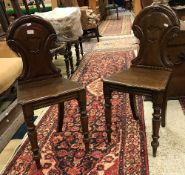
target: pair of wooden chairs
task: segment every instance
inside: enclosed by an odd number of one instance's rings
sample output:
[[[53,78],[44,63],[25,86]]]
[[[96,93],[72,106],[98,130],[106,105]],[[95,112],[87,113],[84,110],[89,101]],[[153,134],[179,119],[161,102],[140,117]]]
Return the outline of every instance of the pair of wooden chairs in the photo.
[[[75,82],[62,78],[60,71],[56,68],[52,62],[52,55],[50,51],[54,44],[57,37],[53,27],[47,22],[39,17],[31,16],[23,16],[12,25],[8,31],[7,40],[8,45],[17,53],[21,55],[23,62],[23,71],[18,83],[18,102],[22,107],[30,141],[34,159],[38,168],[40,168],[40,154],[37,139],[37,135],[34,123],[34,119],[33,110],[42,107],[55,104],[59,104],[58,131],[61,131],[64,115],[64,101],[73,99],[74,98],[78,100],[81,111],[81,123],[84,136],[84,142],[87,153],[89,149],[88,124],[88,120],[86,114],[86,93],[85,88]],[[111,139],[111,93],[114,91],[120,91],[130,93],[131,106],[134,118],[139,119],[136,109],[135,95],[148,95],[152,97],[154,110],[153,119],[153,139],[152,143],[153,151],[153,155],[156,156],[157,148],[159,144],[158,140],[159,136],[159,129],[162,118],[162,126],[165,126],[165,119],[162,113],[166,107],[166,100],[168,85],[172,72],[173,64],[167,57],[166,49],[168,41],[174,37],[179,30],[179,22],[174,12],[169,8],[165,6],[154,5],[146,8],[136,17],[133,26],[134,34],[140,41],[140,48],[138,56],[135,59],[131,68],[106,78],[104,80],[105,112],[108,140],[110,143]]]

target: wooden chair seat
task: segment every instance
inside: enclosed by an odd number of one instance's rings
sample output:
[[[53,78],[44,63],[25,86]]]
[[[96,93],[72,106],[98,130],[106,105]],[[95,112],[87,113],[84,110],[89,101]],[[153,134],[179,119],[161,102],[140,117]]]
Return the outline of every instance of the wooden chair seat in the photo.
[[[65,79],[61,77],[62,78],[55,78],[39,82],[35,82],[21,85],[19,85],[17,91],[18,103],[22,104],[23,105],[27,103],[33,103],[37,102],[39,103],[45,100],[51,101],[50,100],[53,98],[60,97],[58,96],[63,97],[67,95],[69,96],[68,98],[70,99],[70,95],[68,94],[72,94],[76,93],[78,95],[79,92],[83,90],[85,90],[83,86],[76,82],[70,81],[72,80]],[[74,94],[73,97],[74,99]],[[29,94],[28,92],[29,90]]]
[[[148,90],[163,91],[165,90],[167,86],[168,80],[171,74],[171,72],[163,70],[155,70],[139,68],[134,68],[134,67],[129,69],[113,75],[107,78],[104,78],[104,82],[111,84],[125,86],[125,87],[142,88],[140,89],[144,88]]]
[[[12,58],[0,58],[0,63],[1,67],[0,72],[0,94],[2,93],[11,87],[11,86],[17,79],[20,75],[22,71],[23,66],[22,63],[22,59],[19,57],[16,57]]]

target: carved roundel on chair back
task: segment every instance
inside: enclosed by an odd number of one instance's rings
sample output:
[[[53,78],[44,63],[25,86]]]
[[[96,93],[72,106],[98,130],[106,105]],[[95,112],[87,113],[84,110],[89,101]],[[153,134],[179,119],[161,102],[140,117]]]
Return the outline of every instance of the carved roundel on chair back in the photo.
[[[176,15],[173,10],[166,6],[162,5],[155,5],[147,7],[141,11],[135,19],[135,20],[133,24],[133,30],[135,35],[140,41],[140,47],[139,52],[137,58],[133,60],[133,66],[149,67],[157,68],[155,67],[162,68],[169,68],[173,66],[173,63],[168,59],[166,51],[167,44],[171,38],[172,39],[176,35],[179,30],[179,21]]]
[[[23,70],[22,75],[19,80],[19,83],[30,82],[37,81],[53,77],[60,76],[60,70],[56,68],[54,64],[52,62],[52,56],[49,49],[53,48],[55,42],[57,37],[55,31],[50,23],[39,17],[30,15],[26,15],[21,17],[12,24],[9,29],[7,36],[7,43],[10,47],[13,50],[21,56],[23,61]]]

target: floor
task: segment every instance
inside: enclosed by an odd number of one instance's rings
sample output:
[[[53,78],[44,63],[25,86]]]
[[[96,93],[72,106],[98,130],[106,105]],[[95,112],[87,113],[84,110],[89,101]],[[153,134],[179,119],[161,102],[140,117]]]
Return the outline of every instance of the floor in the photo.
[[[185,154],[184,150],[185,140],[184,132],[185,128],[185,117],[179,102],[180,101],[174,100],[168,102],[167,119],[167,124],[166,128],[161,128],[160,133],[160,148],[159,146],[157,157],[153,159],[152,152],[150,143],[151,139],[152,124],[151,120],[153,111],[151,102],[145,101],[144,103],[145,119],[147,138],[149,163],[150,175],[184,175],[185,169],[184,170],[185,158]],[[12,139],[6,147],[0,154],[0,172],[21,144],[25,138],[21,139]],[[47,109],[46,108],[35,111],[35,113],[38,117],[35,122],[37,123],[44,114]],[[54,62],[60,66],[62,65],[59,59]],[[119,38],[119,36],[115,36],[111,38],[114,39]],[[174,121],[174,117],[178,119]],[[135,50],[135,51],[137,55],[137,50]]]

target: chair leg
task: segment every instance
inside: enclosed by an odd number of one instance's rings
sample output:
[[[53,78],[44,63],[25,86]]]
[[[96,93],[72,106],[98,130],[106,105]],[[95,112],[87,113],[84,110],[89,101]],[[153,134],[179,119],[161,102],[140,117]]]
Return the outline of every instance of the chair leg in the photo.
[[[157,149],[159,145],[159,140],[158,142],[159,137],[159,133],[161,118],[161,114],[162,104],[163,94],[162,96],[159,92],[158,94],[153,95],[152,99],[153,103],[153,108],[154,110],[152,122],[153,134],[152,136],[153,140],[151,143],[153,150],[153,157],[156,157]]]
[[[138,112],[137,108],[136,99],[134,94],[129,94],[130,104],[133,116],[135,120],[138,120],[140,118]]]
[[[32,107],[25,105],[26,106],[22,106],[25,122],[27,126],[27,130],[29,139],[30,140],[31,148],[33,155],[33,159],[36,163],[37,168],[39,169],[41,168],[40,159],[41,157],[38,144],[37,138],[37,134],[36,129],[34,123],[34,115]]]
[[[167,94],[166,92],[163,98],[163,101],[161,115],[161,126],[164,127],[166,126],[166,117],[167,103]]]
[[[79,96],[78,101],[81,115],[80,120],[81,120],[81,124],[84,137],[84,141],[85,147],[86,152],[89,152],[89,140],[88,125],[88,119],[86,111],[86,92],[87,91],[83,90],[79,93]]]
[[[58,106],[58,126],[57,131],[60,132],[62,131],[63,122],[64,118],[64,102],[61,102]]]
[[[77,67],[80,63],[80,59],[79,46],[79,42],[77,42],[79,41],[75,42],[75,46],[76,56],[77,60],[76,58],[76,65]]]
[[[80,48],[81,55],[83,58],[84,52],[83,51],[82,38],[80,36],[79,40]]]
[[[111,105],[111,97],[112,91],[110,91],[106,84],[103,84],[103,89],[105,101],[105,113],[106,127],[106,131],[108,139],[108,143],[112,142],[111,141],[111,132],[112,134],[111,123],[112,114]]]

